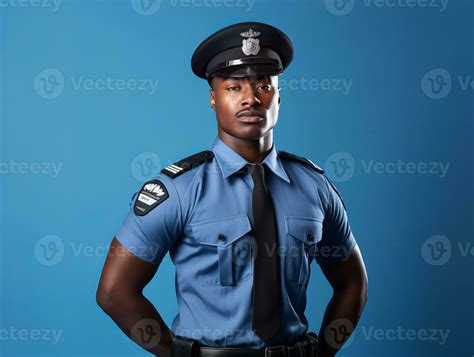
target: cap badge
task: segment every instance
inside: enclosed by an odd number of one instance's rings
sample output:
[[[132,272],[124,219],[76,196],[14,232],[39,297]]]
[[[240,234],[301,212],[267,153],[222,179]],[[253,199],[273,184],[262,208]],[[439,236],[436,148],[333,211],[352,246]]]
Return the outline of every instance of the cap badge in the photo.
[[[256,37],[260,36],[260,32],[254,30],[250,28],[248,31],[240,33],[241,36],[245,38],[242,43],[242,49],[243,53],[247,56],[252,55],[256,55],[259,53],[260,49],[259,41]]]

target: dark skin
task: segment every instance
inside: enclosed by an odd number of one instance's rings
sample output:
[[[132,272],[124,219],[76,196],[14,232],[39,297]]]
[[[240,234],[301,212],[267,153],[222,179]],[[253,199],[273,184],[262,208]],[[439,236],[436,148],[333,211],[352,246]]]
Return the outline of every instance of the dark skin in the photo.
[[[111,243],[101,276],[96,295],[96,299],[98,304],[114,321],[124,333],[140,346],[142,342],[139,338],[133,338],[132,333],[133,327],[145,319],[152,319],[156,321],[159,326],[159,331],[156,331],[156,327],[151,325],[153,329],[153,334],[160,333],[161,337],[160,341],[153,346],[145,349],[154,354],[159,356],[170,357],[171,339],[170,330],[153,305],[143,294],[143,289],[151,280],[154,276],[157,270],[157,266],[146,262],[138,258],[125,249],[115,237]]]
[[[155,275],[158,266],[143,261],[130,253],[114,238],[111,244],[102,273],[96,295],[97,303],[115,322],[125,334],[153,354],[166,357],[170,356],[171,340],[170,330],[150,301],[143,296],[143,289]],[[236,78],[213,77],[210,92],[210,104],[216,113],[218,134],[222,141],[232,148],[249,162],[260,163],[272,148],[273,142],[273,129],[277,123],[280,100],[277,75],[268,77]],[[326,309],[319,333],[320,341],[317,357],[333,357],[347,339],[359,320],[367,299],[368,283],[366,269],[359,249],[357,245],[346,258],[339,262],[320,265],[321,269],[333,289],[333,294]],[[156,323],[153,331],[159,333],[161,337],[153,346],[143,344],[139,337],[131,332],[134,326],[145,318],[153,319]],[[335,342],[331,332],[340,329],[340,324],[344,325],[345,337]]]

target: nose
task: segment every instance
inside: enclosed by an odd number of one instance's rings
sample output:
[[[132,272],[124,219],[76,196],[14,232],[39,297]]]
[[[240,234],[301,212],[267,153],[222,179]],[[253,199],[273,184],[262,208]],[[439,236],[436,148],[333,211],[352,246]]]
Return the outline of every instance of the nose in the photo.
[[[241,105],[244,106],[254,106],[261,103],[260,99],[256,96],[256,87],[250,83],[245,83],[242,87],[242,98]]]

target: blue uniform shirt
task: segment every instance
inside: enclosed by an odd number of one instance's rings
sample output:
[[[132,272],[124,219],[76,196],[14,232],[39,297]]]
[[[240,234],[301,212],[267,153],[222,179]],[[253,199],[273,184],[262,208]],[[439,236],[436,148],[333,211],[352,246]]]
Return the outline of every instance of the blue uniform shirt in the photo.
[[[212,149],[214,155],[212,159],[174,178],[161,173],[156,178],[165,186],[168,196],[165,200],[145,215],[140,216],[131,211],[117,233],[116,238],[131,252],[145,261],[159,265],[168,251],[176,270],[175,282],[179,311],[172,323],[171,329],[174,334],[195,339],[207,346],[220,347],[235,346],[253,348],[262,348],[267,346],[252,330],[251,308],[252,304],[254,238],[252,230],[252,196],[253,182],[249,173],[238,172],[248,162],[216,136]],[[274,146],[262,162],[267,165],[266,183],[274,204],[277,223],[279,274],[282,297],[281,306],[282,325],[280,331],[272,338],[271,345],[290,343],[308,331],[308,322],[304,314],[306,305],[306,290],[310,272],[310,264],[314,258],[319,264],[338,261],[346,257],[356,244],[342,201],[325,176],[300,162],[281,159]],[[131,206],[139,196],[135,195]]]

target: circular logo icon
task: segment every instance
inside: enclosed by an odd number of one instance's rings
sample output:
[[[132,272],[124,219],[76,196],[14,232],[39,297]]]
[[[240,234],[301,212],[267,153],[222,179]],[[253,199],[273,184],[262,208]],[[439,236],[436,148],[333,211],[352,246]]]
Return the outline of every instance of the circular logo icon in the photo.
[[[341,348],[343,349],[349,347],[353,343],[354,337],[353,333],[354,327],[351,321],[347,319],[342,318],[333,321],[328,324],[324,332],[325,338],[327,342],[331,347],[336,348]],[[351,336],[348,338],[349,334]]]
[[[161,4],[161,0],[131,0],[131,5],[134,11],[139,14],[145,16],[149,16],[155,14],[159,9]]]
[[[452,248],[450,240],[445,236],[440,235],[436,235],[429,238],[422,244],[421,250],[421,254],[423,258],[428,264],[438,266],[446,264],[450,260],[452,253]]]
[[[353,176],[355,168],[355,164],[354,159],[350,153],[344,152],[338,152],[331,155],[326,161],[324,166],[324,170],[331,180],[337,182],[342,182],[347,181]]]
[[[255,239],[250,237],[241,239],[232,246],[232,260],[235,265],[241,266],[245,266],[250,264],[254,261],[256,256],[257,250]]]
[[[62,73],[57,69],[45,69],[35,77],[34,84],[34,88],[37,94],[41,97],[47,99],[52,99],[57,97],[61,95],[64,89],[64,77]]]
[[[137,180],[141,182],[146,181],[154,177],[159,173],[160,169],[160,160],[159,156],[155,153],[151,152],[143,152],[135,157],[132,161],[130,167],[132,174]]]
[[[55,265],[61,262],[64,256],[64,244],[63,240],[59,237],[55,235],[48,235],[38,240],[34,247],[34,255],[38,262],[43,265],[50,266]]]
[[[440,68],[436,68],[431,70],[424,75],[421,81],[421,87],[426,96],[433,99],[440,99],[444,98],[449,95],[452,87],[452,82],[450,73],[444,69]]]
[[[355,0],[324,0],[327,11],[334,15],[339,16],[347,15],[348,14],[353,10],[355,2]]]
[[[147,318],[139,321],[132,327],[131,334],[131,338],[141,346],[146,349],[155,347],[159,344],[161,337],[161,329],[159,323],[155,319]]]

